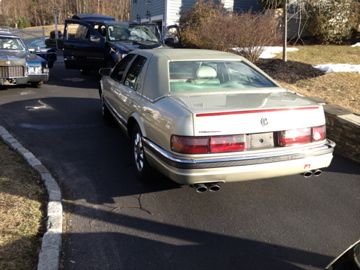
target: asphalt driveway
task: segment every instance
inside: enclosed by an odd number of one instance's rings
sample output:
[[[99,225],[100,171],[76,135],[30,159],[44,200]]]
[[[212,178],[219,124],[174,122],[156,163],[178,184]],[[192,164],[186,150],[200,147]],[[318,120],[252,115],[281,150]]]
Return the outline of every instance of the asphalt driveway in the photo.
[[[0,123],[10,131],[51,170],[61,186],[63,193],[67,227],[64,236],[62,268],[67,269],[322,269],[345,248],[360,238],[360,165],[336,156],[331,167],[320,177],[308,180],[300,176],[295,176],[222,185],[221,192],[198,194],[190,187],[180,187],[164,177],[152,179],[145,183],[136,180],[129,153],[129,142],[118,127],[104,124],[100,112],[96,75],[85,76],[76,71],[65,71],[61,63],[57,63],[51,74],[51,80],[41,88],[21,87],[0,90]]]

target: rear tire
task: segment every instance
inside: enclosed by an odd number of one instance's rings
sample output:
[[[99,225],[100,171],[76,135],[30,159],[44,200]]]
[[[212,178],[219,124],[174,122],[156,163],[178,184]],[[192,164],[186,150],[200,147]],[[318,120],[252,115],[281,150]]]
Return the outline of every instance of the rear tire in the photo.
[[[30,83],[32,87],[39,88],[42,86],[43,82],[42,81],[40,82],[32,82]]]
[[[136,124],[132,130],[131,137],[131,141],[133,161],[135,167],[136,173],[138,178],[143,181],[147,181],[150,180],[153,173],[153,169],[152,168],[147,161],[143,145],[142,139],[143,137],[140,129],[138,125],[137,126]]]

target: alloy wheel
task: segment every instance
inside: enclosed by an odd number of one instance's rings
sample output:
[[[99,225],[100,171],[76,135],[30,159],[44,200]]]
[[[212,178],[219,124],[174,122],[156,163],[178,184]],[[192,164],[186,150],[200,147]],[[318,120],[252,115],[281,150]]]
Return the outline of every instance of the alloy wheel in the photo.
[[[142,138],[141,136],[137,131],[134,137],[134,157],[136,166],[138,171],[141,172],[143,171],[144,167],[144,152],[142,142]]]

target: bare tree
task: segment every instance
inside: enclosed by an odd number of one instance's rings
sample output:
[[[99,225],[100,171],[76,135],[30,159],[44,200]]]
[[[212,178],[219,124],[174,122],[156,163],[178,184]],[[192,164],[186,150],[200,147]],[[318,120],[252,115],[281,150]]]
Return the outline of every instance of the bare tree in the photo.
[[[99,13],[113,16],[121,20],[128,20],[129,18],[130,0],[109,0],[105,1],[97,0],[25,0],[18,1],[12,0],[2,0],[0,3],[0,15],[7,20],[5,20],[8,26],[15,26],[20,24],[18,23],[24,21],[28,24],[33,26],[40,25],[53,24],[54,10],[57,10],[59,19],[60,22],[74,14],[79,13]]]

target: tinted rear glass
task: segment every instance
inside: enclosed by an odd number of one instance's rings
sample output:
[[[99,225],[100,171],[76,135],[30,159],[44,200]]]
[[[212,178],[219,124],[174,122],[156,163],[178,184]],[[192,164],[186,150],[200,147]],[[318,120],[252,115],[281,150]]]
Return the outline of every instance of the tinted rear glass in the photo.
[[[235,90],[260,88],[277,87],[275,84],[263,75],[242,61],[176,61],[169,63],[170,83],[170,88],[171,92],[180,92],[184,91],[188,92],[197,91],[233,91]]]

